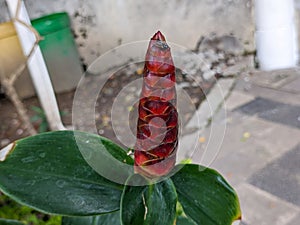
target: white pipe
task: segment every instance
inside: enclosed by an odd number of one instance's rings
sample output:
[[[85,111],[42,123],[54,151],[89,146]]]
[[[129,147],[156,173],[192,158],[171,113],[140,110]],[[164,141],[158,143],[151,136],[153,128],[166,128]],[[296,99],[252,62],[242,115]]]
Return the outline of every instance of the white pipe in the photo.
[[[296,66],[297,60],[297,50],[296,33],[294,13],[294,0],[255,0],[256,33],[257,56],[261,70],[272,70],[292,67]]]
[[[64,130],[65,128],[63,125],[61,120],[57,103],[47,68],[40,49],[38,45],[34,53],[30,58],[27,64],[34,85],[41,104],[46,116],[51,130]],[[23,51],[24,55],[27,56],[32,48],[36,40],[35,35],[23,25],[17,22],[14,23]],[[16,13],[19,0],[6,0],[11,16],[15,18],[17,16],[17,18],[29,25],[31,25],[30,19],[27,12],[23,1],[21,1],[21,7],[18,15],[15,15]]]

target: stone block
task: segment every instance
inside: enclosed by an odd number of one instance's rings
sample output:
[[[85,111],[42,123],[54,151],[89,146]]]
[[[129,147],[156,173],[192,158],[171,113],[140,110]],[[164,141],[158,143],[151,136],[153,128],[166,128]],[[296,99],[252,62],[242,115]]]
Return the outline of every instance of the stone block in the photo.
[[[251,185],[244,183],[236,188],[238,195],[240,200],[243,220],[246,224],[253,225],[288,225],[298,215],[299,211],[298,207],[282,200],[274,196]],[[296,225],[296,223],[292,225]]]
[[[300,105],[298,106],[296,105],[286,104],[279,102],[263,98],[257,97],[256,99],[236,109],[237,110],[246,114],[251,115],[256,115],[261,118],[274,122],[283,124],[289,126],[300,128]]]
[[[300,167],[296,165],[299,164],[300,158],[300,144],[298,146],[285,154],[276,161],[272,162],[262,169],[253,175],[250,179],[250,183],[268,192],[296,205],[300,206]]]

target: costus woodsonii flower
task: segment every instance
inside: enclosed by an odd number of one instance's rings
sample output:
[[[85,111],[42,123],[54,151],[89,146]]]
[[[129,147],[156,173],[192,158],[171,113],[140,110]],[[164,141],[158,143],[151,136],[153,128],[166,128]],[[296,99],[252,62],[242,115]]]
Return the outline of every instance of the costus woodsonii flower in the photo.
[[[165,38],[159,30],[151,39],[146,54],[143,75],[143,84],[139,104],[138,112],[139,114],[137,126],[137,140],[134,148],[135,166],[135,171],[145,176],[150,178],[163,176],[169,173],[175,165],[176,157],[176,153],[178,142],[178,114],[176,108],[175,70],[170,48],[167,44]]]

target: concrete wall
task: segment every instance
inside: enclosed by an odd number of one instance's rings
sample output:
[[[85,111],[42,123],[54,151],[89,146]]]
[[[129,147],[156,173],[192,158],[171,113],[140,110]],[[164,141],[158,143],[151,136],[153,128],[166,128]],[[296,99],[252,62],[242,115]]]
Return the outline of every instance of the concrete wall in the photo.
[[[41,1],[31,0],[24,0],[31,18],[36,18],[46,14],[62,11],[67,11],[71,17],[76,35],[80,53],[86,64],[90,64],[95,58],[107,51],[121,44],[135,41],[148,39],[156,30],[160,29],[166,36],[167,40],[188,48],[194,48],[197,42],[202,35],[207,35],[213,32],[219,35],[228,34],[233,34],[241,40],[247,50],[254,50],[254,27],[252,11],[253,0],[162,0],[145,0],[141,1],[133,0],[68,0],[64,1],[60,0],[45,0]],[[7,20],[7,11],[5,13],[4,0],[0,0],[0,21]]]
[[[31,18],[36,18],[46,14],[63,11],[67,11],[71,18],[80,54],[83,59],[84,63],[88,66],[99,56],[109,50],[121,44],[136,41],[149,39],[156,30],[160,29],[166,36],[168,41],[178,44],[190,49],[194,49],[201,36],[206,36],[213,32],[218,35],[231,34],[236,36],[244,46],[245,50],[252,52],[255,48],[254,33],[255,29],[253,12],[254,0],[141,0],[44,0],[40,1],[32,0],[24,0]],[[297,22],[296,26],[298,33],[298,46],[300,46],[300,0],[294,0],[296,9],[295,18]],[[4,22],[9,20],[9,15],[5,4],[5,0],[0,0],[0,22]]]

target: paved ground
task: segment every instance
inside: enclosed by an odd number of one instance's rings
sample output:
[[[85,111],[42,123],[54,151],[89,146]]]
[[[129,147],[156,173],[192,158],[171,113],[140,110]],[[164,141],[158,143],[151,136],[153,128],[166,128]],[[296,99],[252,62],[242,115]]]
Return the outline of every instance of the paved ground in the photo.
[[[235,79],[228,78],[227,82],[220,83],[228,97],[226,101],[227,113],[225,118],[223,110],[218,112],[213,119],[216,130],[222,130],[226,123],[226,132],[219,152],[214,161],[210,163],[215,154],[214,149],[211,156],[207,153],[209,160],[203,160],[203,153],[209,143],[209,137],[212,127],[210,126],[203,130],[199,139],[200,145],[193,157],[194,161],[204,161],[212,167],[220,171],[237,190],[241,204],[243,216],[242,225],[298,225],[300,218],[300,69],[269,72],[244,72],[236,79],[234,87],[231,91],[229,83]],[[186,137],[188,143],[192,136]],[[188,126],[192,126],[194,122],[192,120]],[[220,138],[212,141],[220,142]]]

